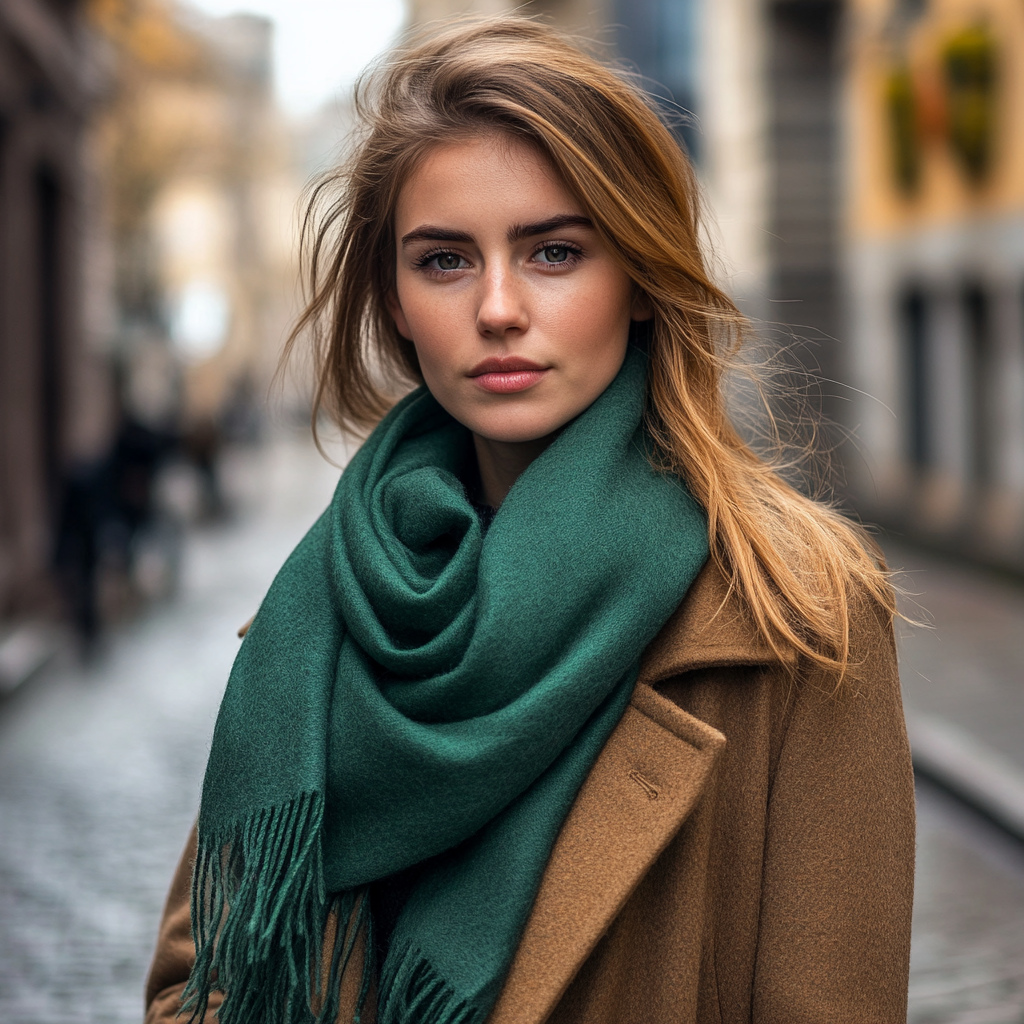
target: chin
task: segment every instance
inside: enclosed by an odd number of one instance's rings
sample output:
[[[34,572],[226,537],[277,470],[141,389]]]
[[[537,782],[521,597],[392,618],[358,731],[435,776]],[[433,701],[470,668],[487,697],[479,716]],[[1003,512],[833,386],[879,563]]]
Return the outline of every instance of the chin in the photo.
[[[478,419],[466,425],[476,434],[486,440],[504,443],[526,443],[540,440],[549,436],[557,431],[569,421],[570,417],[555,417],[539,419],[535,417],[501,417],[500,420]]]

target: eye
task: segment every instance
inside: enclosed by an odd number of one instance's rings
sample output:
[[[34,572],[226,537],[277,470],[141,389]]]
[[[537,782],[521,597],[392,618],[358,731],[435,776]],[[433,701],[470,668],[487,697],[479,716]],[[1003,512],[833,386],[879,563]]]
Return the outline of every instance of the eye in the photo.
[[[574,265],[583,258],[583,251],[578,247],[570,243],[549,243],[538,248],[532,258],[536,262],[553,267],[565,267]]]
[[[428,271],[435,271],[448,272],[465,269],[470,265],[466,259],[457,253],[443,250],[439,251],[435,250],[423,254],[415,262],[416,266]]]
[[[572,254],[570,250],[564,246],[546,246],[539,254],[543,261],[552,264],[564,263],[570,259]]]

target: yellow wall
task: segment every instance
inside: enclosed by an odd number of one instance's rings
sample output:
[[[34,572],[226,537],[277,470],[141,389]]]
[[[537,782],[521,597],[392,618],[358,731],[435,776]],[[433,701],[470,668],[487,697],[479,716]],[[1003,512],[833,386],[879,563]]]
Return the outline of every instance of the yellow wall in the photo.
[[[925,13],[903,32],[894,24],[892,0],[853,0],[849,54],[847,159],[849,229],[854,238],[897,234],[920,227],[952,223],[1024,211],[1024,3],[1019,0],[929,0]],[[980,185],[970,183],[941,133],[942,89],[941,51],[951,34],[979,23],[987,24],[996,42],[996,105],[993,158],[990,173]],[[919,186],[913,194],[902,193],[896,182],[886,96],[887,82],[892,71],[904,58],[928,98],[932,127],[922,138],[922,171]]]

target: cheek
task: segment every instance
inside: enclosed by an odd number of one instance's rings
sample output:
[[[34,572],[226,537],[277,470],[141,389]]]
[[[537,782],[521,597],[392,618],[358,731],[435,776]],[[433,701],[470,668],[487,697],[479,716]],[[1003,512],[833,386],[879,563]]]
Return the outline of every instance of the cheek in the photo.
[[[595,373],[607,369],[606,364],[621,359],[625,349],[629,331],[631,287],[628,279],[623,280],[619,275],[605,274],[581,291],[572,303],[557,310],[561,335],[571,346],[575,355],[588,357],[583,365],[589,365]]]
[[[394,316],[400,332],[413,342],[423,373],[428,374],[443,369],[446,363],[453,360],[452,342],[454,325],[458,318],[449,296],[428,293],[412,284],[405,284],[400,281],[396,289],[399,300],[397,306],[400,312]]]
[[[417,355],[420,371],[427,386],[436,397],[440,397],[441,393],[448,390],[448,382],[457,375],[457,368],[449,346],[442,345],[432,334],[415,333],[413,344]]]

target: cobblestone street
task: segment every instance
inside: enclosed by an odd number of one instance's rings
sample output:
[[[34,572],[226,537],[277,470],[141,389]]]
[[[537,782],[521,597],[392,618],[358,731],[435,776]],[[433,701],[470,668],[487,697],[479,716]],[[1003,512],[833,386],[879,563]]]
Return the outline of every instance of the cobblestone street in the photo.
[[[165,889],[198,807],[199,789],[217,707],[238,642],[235,631],[253,612],[284,558],[327,502],[338,474],[308,446],[286,443],[233,460],[225,477],[243,512],[230,526],[193,533],[187,548],[182,594],[176,602],[147,612],[113,637],[109,653],[90,669],[56,668],[9,699],[0,714],[0,969],[0,1020],[7,1024],[117,1024],[142,1020],[142,987]]]
[[[1024,1019],[1024,848],[927,782],[918,782],[918,851],[909,1017],[910,1024],[1020,1024]]]
[[[0,705],[0,1020],[5,1024],[128,1024],[142,1019],[142,986],[166,885],[197,807],[200,782],[217,706],[237,644],[235,629],[251,615],[284,557],[326,503],[338,474],[308,446],[292,440],[233,457],[225,479],[241,511],[232,524],[195,531],[188,538],[182,594],[174,603],[152,608],[113,634],[107,653],[88,669],[56,664]],[[919,860],[910,1020],[915,1024],[1022,1024],[1024,1020],[1024,847],[925,782],[919,788]],[[1000,742],[1008,750],[1024,722],[1000,722]],[[919,672],[912,642],[904,647],[904,673]],[[1020,686],[1020,661],[1004,666]]]
[[[926,619],[929,629],[898,623],[902,683],[916,761],[925,761],[921,723],[939,727],[952,744],[931,767],[962,790],[965,779],[957,775],[966,765],[969,790],[972,772],[982,765],[988,784],[1008,788],[1018,806],[1024,793],[1024,652],[1021,629],[1024,618],[1024,588],[1017,582],[888,541],[885,546],[891,566],[908,571],[897,579],[912,599],[904,604],[909,617]],[[934,786],[918,780],[918,860],[910,1019],[913,1024],[1020,1024],[1024,1019],[1024,842],[1012,838]]]

